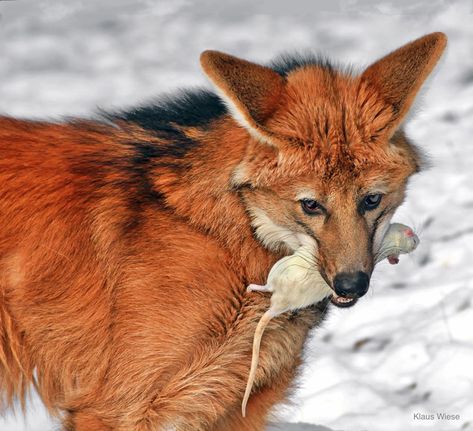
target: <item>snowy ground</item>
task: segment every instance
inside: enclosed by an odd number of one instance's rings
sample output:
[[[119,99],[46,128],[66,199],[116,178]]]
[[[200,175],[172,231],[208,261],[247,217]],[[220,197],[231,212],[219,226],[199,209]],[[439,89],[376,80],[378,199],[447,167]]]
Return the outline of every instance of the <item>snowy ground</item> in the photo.
[[[405,42],[430,31],[445,31],[450,39],[449,50],[423,101],[422,107],[407,128],[413,138],[429,153],[433,167],[412,180],[408,200],[395,219],[412,225],[420,232],[422,243],[418,251],[395,267],[382,264],[375,271],[370,294],[350,310],[334,310],[322,329],[315,333],[306,352],[307,364],[299,382],[300,387],[290,407],[275,409],[280,424],[269,429],[293,431],[348,431],[473,430],[473,266],[470,259],[473,254],[473,1],[354,1],[253,1],[120,0],[59,2],[40,1],[0,2],[0,112],[12,115],[56,118],[60,115],[88,115],[98,107],[128,106],[172,88],[206,83],[198,67],[198,55],[203,49],[214,48],[263,62],[283,50],[319,50],[340,61],[364,65]],[[28,408],[27,423],[10,415],[0,421],[0,431],[46,431],[55,428],[36,398]],[[460,420],[414,420],[414,414],[460,414]]]

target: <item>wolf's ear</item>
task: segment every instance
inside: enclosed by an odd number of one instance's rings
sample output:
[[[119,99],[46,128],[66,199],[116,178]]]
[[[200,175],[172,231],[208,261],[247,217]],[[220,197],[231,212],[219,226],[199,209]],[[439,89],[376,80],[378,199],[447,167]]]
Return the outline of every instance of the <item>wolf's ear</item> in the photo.
[[[255,137],[268,143],[272,143],[271,134],[264,126],[265,121],[269,118],[276,108],[284,89],[284,79],[272,69],[240,59],[230,55],[216,51],[204,51],[200,56],[201,65],[205,73],[217,88],[222,98],[228,107],[234,119]]]
[[[362,80],[366,80],[368,84],[374,87],[386,103],[392,107],[394,117],[390,123],[389,132],[392,134],[405,117],[413,103],[414,99],[420,88],[438,61],[446,46],[447,38],[445,34],[438,32],[426,35],[407,44],[382,58],[366,69],[361,76]]]

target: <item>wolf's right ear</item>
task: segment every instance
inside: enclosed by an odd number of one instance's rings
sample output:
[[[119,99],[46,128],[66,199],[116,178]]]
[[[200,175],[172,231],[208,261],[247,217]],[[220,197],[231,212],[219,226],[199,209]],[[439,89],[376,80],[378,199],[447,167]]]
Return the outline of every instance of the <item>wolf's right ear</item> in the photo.
[[[269,144],[274,145],[271,132],[265,127],[264,123],[276,109],[284,89],[284,78],[271,69],[218,51],[204,51],[200,58],[202,69],[216,87],[221,97],[228,107],[234,119],[249,131],[252,136]]]
[[[393,117],[386,131],[392,134],[404,119],[413,103],[414,99],[420,88],[437,63],[446,46],[447,38],[445,34],[439,32],[426,35],[403,46],[382,58],[367,68],[361,76],[370,86],[374,87],[383,100],[392,107]]]

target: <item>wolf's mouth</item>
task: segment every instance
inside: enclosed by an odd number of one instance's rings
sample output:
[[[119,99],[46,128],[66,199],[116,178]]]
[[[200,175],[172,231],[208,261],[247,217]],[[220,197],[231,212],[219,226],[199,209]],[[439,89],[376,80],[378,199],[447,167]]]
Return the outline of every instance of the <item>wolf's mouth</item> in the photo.
[[[358,300],[358,298],[348,298],[341,296],[338,295],[334,293],[333,294],[330,300],[335,306],[342,308],[347,308],[353,306]]]

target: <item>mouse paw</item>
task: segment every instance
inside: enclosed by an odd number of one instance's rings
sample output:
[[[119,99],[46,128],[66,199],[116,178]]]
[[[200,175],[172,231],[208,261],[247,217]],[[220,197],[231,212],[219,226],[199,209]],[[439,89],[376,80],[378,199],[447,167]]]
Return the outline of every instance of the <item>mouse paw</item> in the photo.
[[[268,285],[264,285],[250,284],[247,288],[247,292],[257,291],[264,292],[272,292],[272,287]]]
[[[399,262],[399,256],[397,255],[391,255],[387,257],[388,262],[393,265],[400,263]]]

